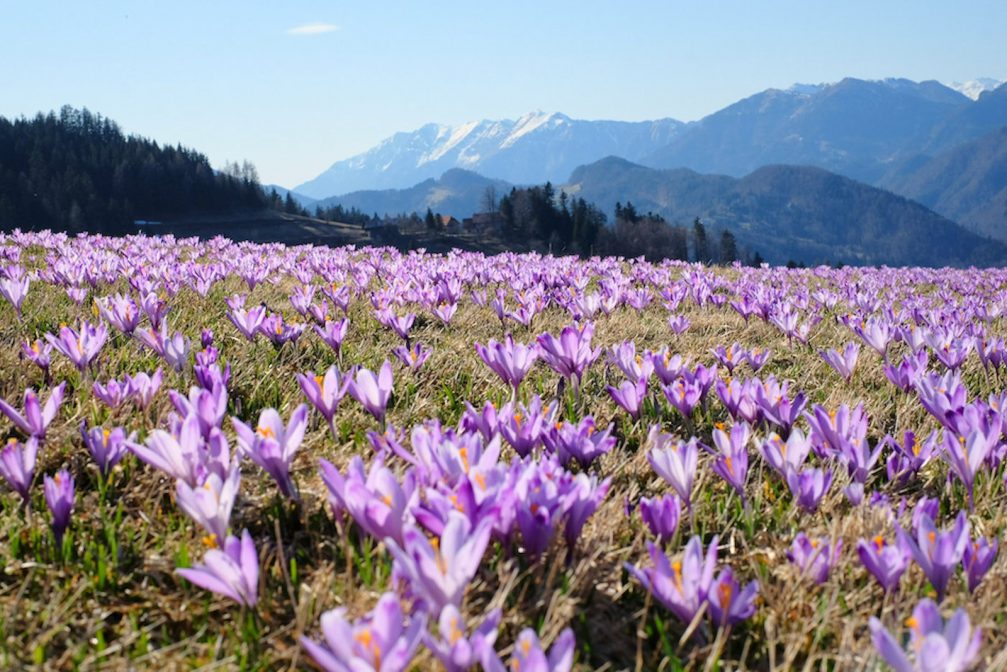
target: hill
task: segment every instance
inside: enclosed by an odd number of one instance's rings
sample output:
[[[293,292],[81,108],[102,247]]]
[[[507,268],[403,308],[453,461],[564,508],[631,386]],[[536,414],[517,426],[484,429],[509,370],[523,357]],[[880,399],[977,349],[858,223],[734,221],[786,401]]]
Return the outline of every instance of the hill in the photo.
[[[884,187],[912,198],[941,214],[958,222],[970,230],[1007,242],[1007,127],[1003,127],[977,140],[960,145],[931,157],[919,156],[893,167],[878,183]]]
[[[92,112],[64,107],[60,112],[12,121],[0,117],[0,228],[55,228],[73,231],[119,233],[131,230],[134,219],[157,220],[184,214],[222,212],[266,206],[266,200],[251,169],[244,179],[215,172],[204,155],[184,147],[161,146],[142,137],[124,135],[114,122]]]
[[[698,216],[711,228],[731,230],[739,241],[772,262],[781,263],[791,259],[809,264],[830,263],[945,266],[1000,264],[1007,260],[1007,246],[974,234],[921,205],[903,197],[817,168],[801,166],[765,166],[740,179],[721,175],[702,175],[690,170],[655,170],[612,157],[575,170],[564,190],[611,212],[617,201],[631,201],[638,210],[656,212],[672,222],[688,223]]]

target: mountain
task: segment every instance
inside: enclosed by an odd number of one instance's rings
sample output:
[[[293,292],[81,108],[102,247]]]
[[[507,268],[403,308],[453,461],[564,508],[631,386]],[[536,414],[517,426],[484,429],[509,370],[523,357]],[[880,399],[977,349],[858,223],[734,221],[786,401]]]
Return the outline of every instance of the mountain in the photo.
[[[935,156],[919,156],[893,167],[878,183],[883,187],[907,196],[974,231],[1007,242],[1007,125],[976,140],[956,146]]]
[[[367,152],[335,163],[318,177],[294,188],[296,192],[319,199],[366,189],[402,189],[441,175],[450,168],[461,168],[515,183],[540,183],[563,180],[578,166],[614,153],[635,160],[670,142],[684,127],[684,123],[671,119],[637,122],[575,120],[562,114],[534,112],[515,120],[475,121],[457,126],[428,124],[412,132],[395,134]]]
[[[373,213],[393,215],[416,212],[422,214],[429,208],[434,212],[455,216],[459,219],[485,209],[483,203],[488,188],[492,188],[498,198],[508,192],[512,185],[504,181],[486,178],[474,172],[455,168],[447,171],[438,179],[428,179],[407,189],[369,190],[359,191],[318,201],[317,205],[323,208],[340,205],[346,208],[354,208],[368,214]]]
[[[1007,84],[1003,84],[997,88],[981,93],[976,101],[957,110],[934,129],[929,142],[921,151],[931,155],[954,147],[962,143],[969,142],[1007,125]]]
[[[576,169],[563,189],[611,212],[617,201],[631,201],[639,212],[652,211],[674,222],[687,224],[698,216],[711,228],[731,230],[742,244],[758,252],[769,261],[779,263],[792,259],[810,264],[840,262],[861,265],[875,264],[947,266],[1002,264],[1007,258],[1007,246],[972,233],[917,203],[891,193],[818,168],[803,166],[765,166],[741,178],[719,175],[703,175],[687,169],[657,170],[612,157]]]
[[[868,81],[848,78],[834,84],[813,86],[799,85],[787,90],[770,89],[744,99],[700,120],[643,159],[641,163],[658,168],[685,167],[702,172],[742,176],[762,166],[774,164],[807,164],[817,166],[865,181],[872,181],[883,173],[885,164],[902,156],[917,153],[928,144],[935,128],[957,112],[972,105],[966,96],[935,81],[917,83],[903,79]]]
[[[995,89],[1005,82],[990,78],[979,78],[963,82],[953,82],[949,87],[976,101],[983,92]]]

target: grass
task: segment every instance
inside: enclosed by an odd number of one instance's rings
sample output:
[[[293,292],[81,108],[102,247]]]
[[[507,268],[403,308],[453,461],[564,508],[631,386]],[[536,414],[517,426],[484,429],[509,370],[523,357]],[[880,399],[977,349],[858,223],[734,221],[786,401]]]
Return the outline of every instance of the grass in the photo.
[[[347,396],[335,417],[337,439],[315,413],[292,471],[302,496],[299,504],[280,501],[270,477],[246,461],[231,529],[249,529],[261,554],[260,604],[252,611],[210,594],[178,578],[173,570],[196,563],[203,554],[202,531],[176,508],[171,480],[129,456],[102,482],[81,441],[78,424],[121,425],[142,437],[163,423],[171,408],[167,389],[188,390],[193,376],[165,369],[165,383],[146,414],[127,407],[111,412],[92,396],[89,383],[164,366],[132,340],[115,333],[100,354],[95,373],[78,374],[64,357],[53,353],[53,382],[68,380],[67,397],[41,448],[30,510],[11,492],[0,494],[0,669],[298,669],[309,665],[296,639],[316,635],[322,612],[343,605],[356,617],[368,611],[387,587],[392,565],[386,549],[346,520],[334,521],[316,465],[323,456],[342,469],[353,455],[372,456],[365,432],[379,429],[375,421]],[[637,513],[627,518],[623,502],[668,491],[647,462],[644,449],[649,425],[710,444],[714,423],[729,420],[716,398],[693,420],[685,420],[654,390],[641,420],[634,422],[612,402],[604,388],[622,377],[603,357],[588,371],[578,395],[564,388],[560,412],[569,420],[591,413],[601,427],[613,423],[619,443],[590,470],[613,480],[607,499],[586,525],[569,565],[561,539],[538,561],[492,545],[465,600],[470,622],[495,606],[504,609],[497,649],[506,650],[526,626],[550,642],[568,625],[577,633],[577,669],[620,670],[752,669],[855,670],[877,665],[866,623],[872,615],[897,628],[931,588],[917,566],[908,570],[897,593],[886,597],[855,556],[856,541],[880,533],[892,538],[892,524],[879,507],[850,505],[840,492],[848,480],[841,472],[816,513],[798,511],[786,487],[753,450],[747,489],[749,512],[701,456],[691,521],[685,516],[670,551],[677,554],[691,535],[719,536],[721,565],[731,564],[740,580],[760,580],[760,598],[755,616],[723,636],[688,637],[687,628],[656,603],[623,569],[624,562],[646,565],[646,531]],[[678,309],[693,325],[678,337],[665,326],[667,314],[658,297],[642,314],[624,307],[596,318],[595,344],[608,346],[632,339],[639,350],[667,347],[700,363],[713,364],[710,348],[735,342],[774,351],[761,376],[776,375],[827,408],[862,402],[870,417],[870,442],[910,429],[925,434],[938,426],[915,400],[887,383],[878,356],[866,348],[848,385],[817,356],[817,348],[839,347],[856,338],[829,313],[812,330],[812,347],[790,344],[777,329],[753,317],[748,323],[727,307],[699,306],[685,298]],[[248,287],[234,274],[215,283],[205,299],[183,285],[171,300],[168,321],[197,343],[201,329],[210,327],[232,373],[228,414],[253,423],[263,408],[278,408],[285,419],[303,398],[294,376],[337,363],[377,368],[401,341],[374,320],[367,292],[352,301],[347,340],[339,357],[308,330],[299,342],[276,349],[261,339],[248,343],[225,318],[224,299]],[[464,401],[504,403],[511,393],[477,357],[472,344],[504,336],[494,312],[464,299],[448,328],[432,317],[418,320],[411,337],[434,351],[416,375],[397,364],[388,423],[405,430],[432,417],[453,425],[465,410]],[[130,290],[126,276],[96,285],[82,306],[72,302],[61,287],[33,281],[20,322],[10,305],[0,302],[0,397],[18,406],[25,387],[44,387],[40,370],[18,359],[19,342],[92,316],[92,298]],[[689,283],[690,274],[712,275],[729,288],[744,272],[745,282],[810,287],[878,276],[893,287],[897,301],[936,294],[942,286],[959,295],[969,291],[959,273],[933,274],[917,286],[881,270],[821,278],[813,271],[703,269],[669,266],[669,282]],[[960,576],[953,581],[941,611],[963,606],[984,631],[983,660],[991,669],[1006,662],[995,653],[1007,648],[1005,562],[999,559],[975,595],[969,595]],[[844,540],[843,558],[823,586],[801,578],[783,556],[795,534],[800,531]],[[940,497],[945,521],[967,505],[964,491],[935,460],[903,491],[886,482],[881,461],[867,487],[913,503],[922,493]],[[245,246],[224,248],[266,264],[277,282],[257,285],[247,298],[300,321],[286,298],[296,281],[283,272],[282,258],[307,259],[310,251]],[[42,494],[41,477],[66,466],[77,480],[76,510],[63,546],[55,547]],[[1000,472],[981,477],[970,522],[981,534],[1003,538],[1005,494]],[[565,310],[550,306],[528,327],[507,323],[516,340],[529,343],[542,332],[557,333],[572,320]],[[539,362],[521,387],[521,397],[557,395],[559,376]],[[972,398],[1000,391],[999,378],[984,373],[973,355],[963,370]],[[55,250],[23,249],[21,263],[36,270],[68,263],[71,245]],[[206,249],[186,241],[163,249],[168,259],[205,260]],[[422,648],[412,664],[417,670],[440,667]],[[129,258],[129,250],[96,247],[95,257]],[[516,261],[507,256],[492,262],[501,276]],[[531,270],[548,264],[531,255],[520,262]],[[0,420],[0,437],[18,435],[6,420]],[[1000,287],[1000,277],[984,277],[975,285]],[[424,264],[477,262],[431,257]],[[393,271],[397,254],[386,250],[384,263]],[[1003,319],[995,320],[990,332],[1004,334]],[[373,277],[367,289],[375,291],[386,281]],[[626,278],[642,265],[626,263]],[[472,279],[467,290],[487,286]]]

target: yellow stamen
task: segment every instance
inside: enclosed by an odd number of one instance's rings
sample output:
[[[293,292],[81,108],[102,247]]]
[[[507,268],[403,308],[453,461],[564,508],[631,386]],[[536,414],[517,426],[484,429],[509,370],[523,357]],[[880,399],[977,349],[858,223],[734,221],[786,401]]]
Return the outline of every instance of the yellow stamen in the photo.
[[[205,546],[210,549],[214,549],[218,547],[217,539],[216,535],[212,534],[208,534],[201,538],[201,543]]]

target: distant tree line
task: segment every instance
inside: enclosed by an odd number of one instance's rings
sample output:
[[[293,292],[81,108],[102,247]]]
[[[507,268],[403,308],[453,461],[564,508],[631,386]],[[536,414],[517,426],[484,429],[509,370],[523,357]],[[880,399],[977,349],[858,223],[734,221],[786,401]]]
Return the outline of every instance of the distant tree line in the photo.
[[[499,199],[498,210],[503,220],[503,233],[506,238],[523,241],[538,240],[554,253],[567,253],[590,254],[605,227],[607,218],[601,210],[581,198],[571,198],[562,190],[557,197],[554,187],[548,181],[545,185],[520,189],[512,188],[510,192]]]
[[[162,146],[145,138],[124,135],[116,123],[86,109],[79,110],[66,106],[59,112],[14,120],[0,119],[0,228],[54,228],[72,231],[85,230],[112,234],[132,232],[134,219],[156,220],[193,213],[208,213],[268,207],[253,165],[230,163],[223,172],[214,171],[205,155],[181,146]]]

